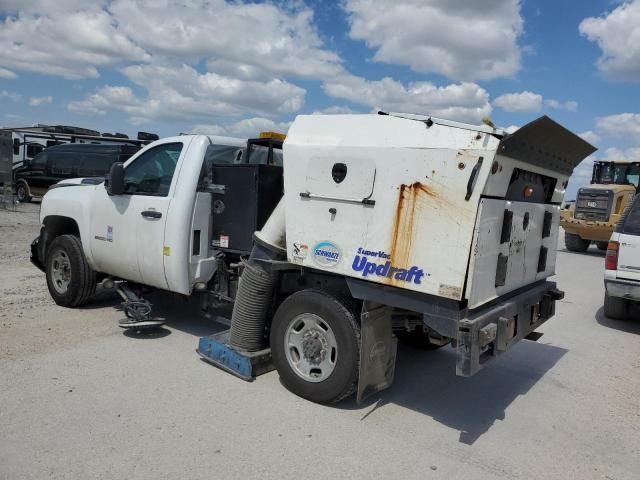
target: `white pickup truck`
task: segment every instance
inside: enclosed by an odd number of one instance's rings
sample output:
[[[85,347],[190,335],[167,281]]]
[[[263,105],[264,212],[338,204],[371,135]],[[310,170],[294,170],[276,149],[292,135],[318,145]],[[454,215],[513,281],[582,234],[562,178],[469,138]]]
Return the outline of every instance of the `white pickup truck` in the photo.
[[[358,390],[358,399],[392,384],[396,337],[406,338],[432,349],[451,343],[457,350],[457,374],[470,376],[554,315],[555,301],[564,295],[547,278],[554,274],[560,209],[567,180],[578,163],[596,149],[545,116],[510,134],[487,125],[469,125],[421,115],[384,114],[368,115],[298,116],[283,145],[270,138],[250,141],[200,135],[179,136],[155,141],[123,164],[115,164],[105,182],[95,185],[75,181],[52,190],[42,199],[40,236],[32,244],[32,260],[45,271],[49,290],[57,304],[72,307],[88,302],[98,282],[120,289],[129,319],[123,326],[153,325],[149,305],[135,292],[137,284],[187,295],[202,295],[208,308],[233,303],[230,331],[201,339],[198,351],[207,360],[246,379],[275,366],[285,386],[297,394],[317,402],[335,402]]]

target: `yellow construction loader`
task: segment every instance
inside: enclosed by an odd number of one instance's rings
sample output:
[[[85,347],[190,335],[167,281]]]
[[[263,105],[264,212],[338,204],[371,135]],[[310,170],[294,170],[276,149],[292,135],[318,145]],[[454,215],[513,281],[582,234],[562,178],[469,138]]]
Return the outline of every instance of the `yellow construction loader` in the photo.
[[[575,203],[561,211],[561,224],[565,232],[565,243],[568,250],[578,252],[585,252],[593,241],[600,250],[606,250],[609,239],[620,217],[627,206],[638,192],[640,183],[640,162],[598,161],[594,163],[591,185],[579,189]]]

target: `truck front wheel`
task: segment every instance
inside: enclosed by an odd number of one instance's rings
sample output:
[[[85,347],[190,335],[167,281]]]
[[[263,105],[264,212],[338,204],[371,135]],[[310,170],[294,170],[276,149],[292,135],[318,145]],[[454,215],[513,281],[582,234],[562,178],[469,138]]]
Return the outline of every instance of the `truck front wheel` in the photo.
[[[605,294],[604,305],[604,313],[607,318],[623,320],[628,319],[629,301],[623,298],[609,296],[608,294]]]
[[[66,307],[77,307],[87,302],[96,290],[96,274],[89,265],[84,255],[80,239],[74,235],[60,235],[53,240],[47,251],[45,263],[45,270],[48,289],[53,299],[58,305]]]
[[[579,235],[569,233],[565,232],[565,243],[567,250],[575,252],[583,252],[587,251],[590,245],[591,241],[582,239]]]
[[[294,394],[318,403],[332,403],[340,401],[356,391],[358,378],[360,349],[360,328],[355,309],[346,301],[339,299],[324,291],[310,289],[295,293],[286,299],[277,310],[273,319],[270,336],[270,341],[273,360],[283,385]]]

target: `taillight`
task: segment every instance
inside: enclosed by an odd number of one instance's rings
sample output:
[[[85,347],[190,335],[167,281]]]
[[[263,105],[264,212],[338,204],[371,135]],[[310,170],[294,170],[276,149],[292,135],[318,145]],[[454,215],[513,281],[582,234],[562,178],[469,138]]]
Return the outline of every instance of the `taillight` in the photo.
[[[610,241],[608,244],[605,261],[605,269],[610,270],[617,270],[618,258],[619,244],[618,242]]]

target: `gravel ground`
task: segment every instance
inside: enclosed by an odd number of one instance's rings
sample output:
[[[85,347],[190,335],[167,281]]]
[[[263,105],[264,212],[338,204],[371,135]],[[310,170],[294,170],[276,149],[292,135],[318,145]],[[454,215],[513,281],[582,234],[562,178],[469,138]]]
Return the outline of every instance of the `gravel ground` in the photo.
[[[96,302],[86,308],[74,310],[57,307],[49,297],[43,275],[28,262],[28,245],[38,232],[37,204],[21,205],[18,212],[0,211],[0,360],[0,479],[197,479],[298,478],[507,479],[640,479],[640,321],[616,322],[603,317],[603,255],[595,250],[585,254],[558,253],[557,280],[567,298],[558,304],[556,316],[540,329],[545,335],[537,342],[524,341],[471,379],[456,378],[454,352],[448,348],[428,353],[400,347],[395,386],[360,407],[351,400],[330,408],[304,401],[283,390],[274,371],[248,384],[201,361],[194,352],[198,337],[224,328],[199,312],[198,307],[168,294],[151,294],[157,314],[168,319],[168,328],[160,335],[125,335],[116,323],[123,316],[116,296],[99,290]]]

